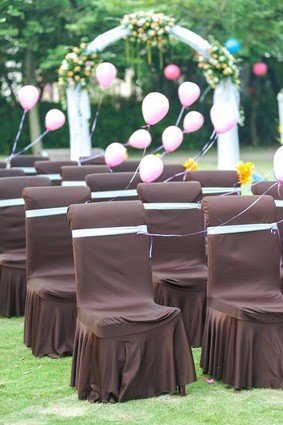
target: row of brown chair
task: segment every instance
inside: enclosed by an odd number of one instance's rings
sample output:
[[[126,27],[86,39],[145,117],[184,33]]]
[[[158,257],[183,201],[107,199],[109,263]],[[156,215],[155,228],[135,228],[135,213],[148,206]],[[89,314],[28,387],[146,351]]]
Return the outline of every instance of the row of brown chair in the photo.
[[[50,180],[46,177],[33,176],[35,177],[19,176],[15,177],[0,178],[0,226],[1,230],[0,235],[0,315],[5,317],[18,316],[22,316],[24,312],[26,289],[26,272],[25,227],[24,202],[22,198],[22,192],[25,187],[30,186],[35,186],[42,187],[51,185]]]
[[[86,183],[91,189],[93,201],[122,200],[138,199],[136,188],[140,180],[138,174],[133,178],[133,173],[99,173],[88,175],[89,172],[98,171],[105,171],[105,166],[89,166],[83,167],[63,166],[66,171],[66,178],[77,178],[79,172],[83,172],[82,177],[86,173]],[[9,279],[9,285],[3,283],[1,286],[2,297],[0,314],[9,317],[15,315],[21,315],[24,310],[23,297],[18,290],[13,287],[13,279]],[[19,179],[11,180],[5,178],[0,187],[0,198],[4,201],[9,198],[13,199],[21,197],[21,192],[24,187],[29,186],[36,185],[37,180]],[[226,172],[210,171],[210,180],[208,183],[208,176],[209,172],[204,172],[194,172],[189,175],[190,179],[198,179],[202,181],[206,184],[216,184],[222,186],[228,185],[227,189],[229,192],[229,185],[231,185],[234,178],[234,172]],[[18,232],[21,232],[21,236],[17,241],[13,251],[18,250],[24,252],[25,248],[24,239],[24,214],[22,205],[9,205],[8,209],[3,206],[0,211],[1,216],[5,217],[7,210],[10,217],[15,210],[16,220],[22,219],[18,226]],[[25,176],[24,170],[0,170],[0,176]],[[45,168],[48,163],[53,167],[52,161],[42,161],[38,163],[44,167],[40,169],[42,172],[51,170]],[[3,259],[8,248],[7,249],[5,242],[2,242],[1,254]],[[166,171],[168,176],[172,173],[175,166],[171,166]],[[15,282],[18,281],[17,286],[23,284],[23,279],[17,280],[15,271]],[[56,162],[56,167],[61,167],[63,162]],[[5,221],[2,220],[2,229],[5,229]],[[9,194],[10,181],[12,185],[11,193]],[[202,198],[202,193],[196,201]],[[14,290],[16,295],[12,296]],[[18,292],[19,297],[15,297]],[[70,177],[67,172],[71,173]],[[50,175],[49,171],[46,175]],[[8,281],[4,278],[4,282]],[[124,190],[126,186],[128,189]],[[9,255],[12,255],[10,251]]]
[[[39,199],[35,199],[31,197],[32,200],[31,207],[27,213],[28,217],[27,216],[27,221],[31,219],[30,224],[33,234],[36,235],[36,232],[41,230],[41,231],[44,231],[44,234],[41,233],[41,240],[44,236],[45,234],[45,239],[48,238],[49,230],[48,225],[48,221],[47,217],[51,216],[44,214],[52,214],[51,217],[52,217],[54,218],[58,216],[63,216],[66,211],[66,206],[69,202],[65,201],[67,202],[63,206],[60,204],[61,193],[66,193],[67,195],[67,191],[74,190],[74,188],[55,188],[47,189],[49,188],[40,190],[36,189],[26,189],[25,193],[29,191],[33,191],[35,196],[38,191],[38,193]],[[33,344],[33,340],[32,331],[33,329],[35,330],[36,340],[40,339],[41,333],[39,330],[40,326],[45,325],[46,329],[50,329],[47,325],[45,316],[44,312],[44,304],[47,305],[49,300],[49,294],[53,300],[57,302],[57,308],[52,309],[57,315],[58,317],[59,311],[59,306],[61,302],[60,297],[60,296],[64,299],[64,296],[62,297],[62,292],[64,293],[64,291],[59,292],[59,295],[56,289],[54,294],[54,288],[52,285],[52,278],[48,278],[48,268],[49,270],[49,274],[54,277],[51,272],[51,269],[47,266],[46,265],[46,269],[42,266],[44,264],[44,260],[42,260],[42,265],[39,260],[40,267],[39,268],[40,270],[38,274],[35,271],[35,280],[34,280],[32,275],[31,280],[32,284],[31,286],[32,294],[33,296],[30,297],[31,303],[33,306],[29,311],[29,317],[31,317],[34,311],[36,311],[38,315],[41,310],[43,313],[43,318],[41,321],[39,316],[37,316],[37,320],[33,323],[34,328],[31,329],[28,326],[28,322],[26,327],[27,331],[26,340],[27,344]],[[57,338],[55,334],[51,335],[47,335],[43,333],[45,337],[45,345],[44,349],[46,349],[46,344],[49,345],[53,343],[54,346],[54,341],[58,342],[57,341],[57,340],[58,335],[60,340],[60,336],[64,335],[65,331],[60,328],[61,324],[63,326],[64,324],[59,321],[55,320],[51,329],[56,331],[57,330],[58,331]],[[104,208],[105,212],[105,220],[114,220],[115,224],[116,222],[116,218],[111,215],[116,208],[116,204],[110,203],[103,203],[105,204],[100,204],[105,207]],[[158,190],[163,190],[164,186],[168,186],[170,192],[174,185],[182,185],[183,188],[191,186],[191,190],[192,189],[194,185],[195,192],[199,197],[200,191],[200,187],[198,184],[198,191],[196,190],[196,186],[194,182],[194,184],[188,183],[174,183],[172,187],[172,184],[166,185],[163,184],[159,186],[163,186]],[[145,191],[149,190],[148,196],[149,195],[155,197],[154,193],[158,188],[158,184],[152,184],[154,185],[141,185],[141,194],[142,192],[143,186],[147,190]],[[175,285],[177,283],[176,287],[177,285],[178,287],[178,283],[181,282],[178,278],[176,282],[176,274],[174,277],[173,275],[173,282],[170,278],[167,282],[165,275],[165,284],[171,284],[172,288],[173,290],[174,288],[174,283]],[[167,203],[178,202],[173,200],[177,198],[173,198],[166,198],[167,194],[163,192],[163,194],[162,200],[164,204],[164,196],[166,200],[167,199]],[[110,251],[110,255],[105,259],[106,263],[110,258],[110,266],[111,264],[111,259],[113,259],[114,261],[115,267],[118,267],[117,261],[115,262],[115,257],[111,255],[111,249]],[[55,194],[60,194],[60,196],[57,195],[57,200],[52,203],[50,200],[52,197],[52,193],[55,193],[53,189],[57,189]],[[130,204],[134,204],[132,203],[119,203],[121,202],[117,203],[117,209],[120,204],[124,204],[124,206],[125,212],[129,207],[130,209]],[[40,225],[40,221],[36,221],[39,220],[44,217],[45,221],[46,219],[45,226],[45,231],[44,229],[42,230],[42,223]],[[216,198],[218,203],[228,202],[223,200],[228,199],[228,197],[223,197],[221,198]],[[116,399],[127,399],[128,395],[125,396],[126,398],[122,395],[117,394],[113,396],[115,400],[116,395],[118,398]],[[278,357],[275,356],[275,360],[274,367],[279,364],[278,363]],[[93,398],[95,401],[97,398],[97,392],[94,391]],[[44,191],[47,191],[45,190],[49,191],[49,196],[44,196]],[[280,309],[278,309],[277,320],[279,317],[279,322],[280,320]],[[150,208],[145,211],[153,213],[154,209],[150,209]],[[76,190],[87,190],[87,188],[76,188]],[[85,376],[85,372],[82,373],[82,377],[83,381],[86,377]],[[100,278],[102,278],[102,274],[101,269],[99,273]],[[280,378],[280,374],[277,373],[277,380]],[[84,267],[81,267],[80,272],[83,273],[83,271]],[[87,211],[92,211],[88,206],[86,210]],[[32,336],[31,337],[30,341],[27,340],[28,336]],[[62,233],[61,236],[61,240],[65,239],[64,238]],[[106,396],[104,397],[109,397],[109,393],[107,396],[107,391],[105,392]],[[278,382],[274,384],[274,381],[272,385],[278,385],[279,380]],[[107,208],[107,205],[112,205],[114,206],[110,208],[109,206]],[[78,207],[82,212],[82,208],[86,208],[84,207]],[[34,297],[34,292],[35,293],[37,294],[38,297]],[[43,302],[42,303],[41,298],[45,300],[47,302]],[[32,228],[33,221],[31,220],[34,220],[34,228]],[[34,244],[31,243],[30,247],[32,248]],[[97,226],[97,222],[94,226],[95,229]],[[153,204],[153,202],[149,200],[149,203]],[[112,213],[111,214],[106,211],[112,211]],[[177,234],[175,229],[173,234]],[[86,261],[90,261],[86,256]],[[39,285],[41,284],[38,282],[43,282],[43,285]],[[28,205],[28,199],[30,198],[27,198],[27,207]],[[119,215],[117,215],[117,220],[119,219]],[[36,292],[36,290],[39,286],[39,290]],[[278,368],[273,370],[277,371],[278,372]],[[177,192],[176,187],[174,192]],[[32,324],[32,319],[29,323]],[[58,207],[61,210],[59,211],[58,212]],[[80,391],[79,392],[79,394],[83,394]],[[86,224],[87,220],[83,223]],[[45,255],[45,261],[48,256],[46,257]],[[233,200],[234,203],[237,200]],[[54,211],[54,208],[56,208],[56,211]],[[128,224],[132,222],[128,221]],[[50,234],[52,234],[52,231],[50,231]],[[44,259],[44,256],[40,258]],[[56,278],[56,272],[55,274],[55,280]],[[59,353],[55,353],[56,356]],[[81,364],[81,361],[79,361],[79,364]],[[76,380],[80,378],[76,377]],[[63,211],[62,212],[62,208],[65,210]],[[166,208],[164,211],[167,212]],[[123,255],[121,258],[124,259]],[[177,279],[180,275],[178,277],[178,272],[177,275]],[[52,248],[52,243],[51,245],[51,250]],[[178,267],[178,262],[177,264],[177,269]],[[278,295],[276,291],[276,296]],[[278,305],[280,308],[280,303]],[[77,372],[75,374],[77,377]],[[132,397],[130,394],[130,399]],[[156,198],[153,199],[156,201]],[[51,202],[51,206],[50,207],[50,202]],[[87,249],[85,252],[86,252],[87,255]],[[68,282],[70,281],[67,278]],[[52,352],[49,353],[52,355]],[[192,369],[189,370],[192,372]],[[89,196],[89,192],[88,190],[88,194]],[[55,214],[54,217],[52,215]],[[88,229],[87,227],[84,229]],[[39,242],[40,238],[38,238]],[[62,263],[60,267],[61,269]],[[34,310],[34,306],[35,306],[35,310]],[[65,333],[66,335],[69,333]],[[79,385],[81,384],[77,384],[75,385]],[[33,251],[36,252],[37,250]],[[128,270],[127,268],[126,273]],[[40,191],[41,195],[39,193]],[[152,187],[153,189],[150,188]],[[237,196],[236,199],[238,198]],[[88,201],[90,200],[89,198]],[[43,200],[43,205],[42,203]],[[47,209],[48,211],[45,210]],[[162,219],[161,222],[162,224]],[[183,234],[183,229],[182,232]],[[129,257],[124,257],[127,258]],[[35,269],[36,271],[36,266]],[[56,266],[55,269],[56,271]],[[87,279],[87,274],[86,277]],[[45,293],[45,298],[44,296]],[[50,316],[49,319],[50,321]],[[40,348],[40,343],[39,346]],[[59,203],[59,207],[58,206]]]
[[[146,294],[143,282],[148,282],[148,241],[144,237],[149,231],[141,229],[147,222],[144,216],[146,211],[139,201],[70,206],[68,216],[72,231],[78,302],[78,315],[74,350],[72,383],[78,390],[79,398],[89,398],[93,401],[106,401],[148,396],[153,381],[146,382],[145,376],[154,376],[154,382],[164,382],[160,366],[166,371],[170,358],[166,351],[167,363],[158,356],[164,349],[164,339],[169,340],[161,331],[155,336],[158,348],[148,348],[152,357],[148,363],[143,363],[147,350],[141,342],[139,323],[145,326],[151,320],[153,312],[148,306],[149,294]],[[265,387],[283,388],[282,349],[283,297],[280,290],[279,262],[280,254],[278,234],[273,232],[276,220],[276,209],[274,201],[270,196],[231,197],[207,197],[202,200],[202,208],[208,228],[208,314],[205,326],[201,363],[204,371],[213,375],[227,384],[237,388]],[[154,194],[157,185],[148,185]],[[174,343],[178,346],[184,342],[180,338]],[[130,344],[132,351],[124,349]],[[176,349],[170,345],[171,353]],[[186,380],[193,379],[191,374]]]

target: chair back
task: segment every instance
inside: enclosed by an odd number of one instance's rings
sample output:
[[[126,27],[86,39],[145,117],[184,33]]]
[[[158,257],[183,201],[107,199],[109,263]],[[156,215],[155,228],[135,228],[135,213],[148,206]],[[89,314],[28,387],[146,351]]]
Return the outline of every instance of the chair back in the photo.
[[[160,177],[155,181],[158,182],[163,182],[167,180],[168,179],[170,179],[170,182],[179,181],[184,181],[184,174],[178,175],[179,174],[184,172],[185,170],[182,164],[164,164],[164,167],[163,172]]]
[[[15,177],[24,176],[26,175],[24,171],[20,169],[1,169],[0,167],[0,178],[5,177]]]
[[[202,207],[208,232],[207,237],[208,272],[208,297],[242,300],[271,297],[280,292],[280,248],[278,232],[274,230],[272,224],[276,222],[276,206],[271,196],[231,196],[227,197],[205,197],[202,201]]]
[[[34,166],[38,175],[47,175],[50,179],[51,180],[53,185],[57,185],[61,183],[61,167],[64,166],[73,166],[77,165],[77,161],[52,161],[46,160],[48,161],[35,161]]]
[[[205,234],[204,230],[203,217],[198,200],[201,193],[201,185],[197,182],[174,182],[170,183],[159,183],[139,184],[137,188],[139,197],[145,207],[149,233],[155,234],[172,235],[181,235],[195,233],[195,235],[185,237],[177,236],[173,237],[159,236],[154,237],[152,251],[152,265],[154,271],[163,270],[178,269],[185,265],[186,267],[195,266],[201,264],[205,265]]]
[[[73,245],[77,290],[77,299],[78,307],[91,306],[94,311],[106,309],[113,311],[126,308],[138,309],[142,305],[152,306],[153,302],[151,271],[149,259],[149,241],[147,236],[139,233],[141,231],[146,231],[146,220],[144,208],[140,201],[116,202],[103,202],[81,205],[74,205],[69,208],[68,216],[73,238]]]
[[[35,171],[34,163],[37,161],[46,161],[50,158],[37,155],[16,155],[18,156],[13,156],[10,161],[10,164],[11,168],[18,168],[22,170],[27,174],[36,174],[36,169]]]
[[[202,189],[202,196],[216,196],[220,195],[229,194],[233,195],[241,193],[237,172],[232,170],[202,170],[198,171],[188,171],[186,175],[186,180],[191,181],[197,181],[201,183]]]
[[[50,186],[51,184],[50,180],[46,177],[40,177],[36,176],[32,177],[24,176],[18,177],[4,177],[0,179],[0,253],[9,252],[7,251],[23,250],[25,247],[25,217],[24,202],[22,196],[23,189],[27,187],[37,187]]]
[[[82,166],[75,165],[71,166],[62,166],[61,168],[62,186],[86,186],[85,178],[88,174],[101,173],[105,173],[109,172],[109,168],[105,165],[92,165]]]
[[[283,253],[283,188],[278,184],[274,184],[277,182],[273,181],[269,181],[267,182],[259,182],[252,185],[251,189],[253,194],[256,195],[261,195],[265,194],[271,196],[275,201],[277,212],[277,221],[280,222],[282,219],[282,223],[277,224],[279,229],[280,234],[281,246],[281,250]]]
[[[112,167],[112,170],[115,172],[134,172],[138,168],[140,161],[141,160],[127,160],[125,161],[119,165]]]
[[[86,182],[92,193],[92,199],[94,202],[114,200],[137,200],[138,198],[137,192],[136,190],[137,184],[141,182],[140,178],[138,174],[134,176],[134,172],[120,172],[111,173],[101,173],[91,174],[86,176]]]
[[[28,278],[36,276],[54,276],[62,274],[74,274],[71,233],[68,225],[67,216],[67,208],[72,204],[76,204],[90,202],[90,192],[88,188],[84,187],[50,187],[48,188],[28,188],[23,191],[23,195],[26,209],[26,235],[27,257],[27,272]]]

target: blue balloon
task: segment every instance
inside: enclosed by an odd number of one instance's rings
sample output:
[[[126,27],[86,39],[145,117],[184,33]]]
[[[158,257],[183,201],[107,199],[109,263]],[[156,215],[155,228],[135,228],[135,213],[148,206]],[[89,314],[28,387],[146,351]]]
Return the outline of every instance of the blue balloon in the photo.
[[[256,173],[253,173],[252,176],[253,182],[256,183],[262,181],[262,179],[260,175]]]
[[[241,48],[241,45],[239,41],[235,38],[231,38],[227,40],[226,39],[225,45],[226,49],[232,54],[234,54],[238,52]]]

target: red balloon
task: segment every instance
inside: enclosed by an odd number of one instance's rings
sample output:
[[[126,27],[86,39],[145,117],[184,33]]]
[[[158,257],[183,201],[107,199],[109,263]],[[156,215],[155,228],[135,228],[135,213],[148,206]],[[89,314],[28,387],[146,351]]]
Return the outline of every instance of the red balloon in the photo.
[[[169,80],[175,80],[179,78],[181,74],[181,70],[180,69],[177,65],[173,64],[172,64],[165,66],[164,73],[165,77]]]
[[[253,68],[253,73],[257,76],[265,76],[267,73],[268,69],[267,65],[263,62],[258,62],[254,64],[252,70]]]

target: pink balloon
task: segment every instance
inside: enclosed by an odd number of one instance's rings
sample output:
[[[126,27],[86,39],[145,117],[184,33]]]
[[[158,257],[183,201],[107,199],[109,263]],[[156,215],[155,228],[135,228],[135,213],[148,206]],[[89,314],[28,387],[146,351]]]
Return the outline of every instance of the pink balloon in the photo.
[[[142,106],[142,111],[145,122],[149,125],[153,125],[159,122],[165,117],[168,112],[169,108],[169,102],[167,98],[162,94],[158,92],[151,92],[143,99]]]
[[[96,71],[96,77],[99,84],[101,88],[108,88],[116,77],[117,73],[117,69],[116,68],[112,63],[106,62],[102,62],[97,66]]]
[[[210,111],[211,120],[215,130],[219,134],[224,133],[232,129],[237,123],[238,118],[237,116],[237,112],[229,103],[225,102],[218,102],[213,105]]]
[[[139,149],[144,149],[148,147],[151,143],[152,139],[150,134],[147,130],[143,129],[139,129],[132,134],[129,139],[128,144],[129,145],[132,147]]]
[[[258,62],[254,64],[252,70],[253,68],[253,73],[257,76],[263,76],[267,74],[268,69],[267,65],[263,62]]]
[[[126,150],[124,146],[120,143],[116,142],[109,144],[105,151],[105,160],[106,164],[110,167],[113,167],[118,165],[122,163],[126,158]]]
[[[47,130],[52,131],[56,130],[60,128],[64,125],[66,120],[65,116],[63,112],[57,109],[52,109],[48,111],[45,117],[45,126]]]
[[[169,80],[175,80],[179,78],[181,74],[181,70],[180,69],[177,65],[173,64],[170,64],[165,67],[164,72],[165,77]]]
[[[168,126],[163,132],[162,137],[162,141],[165,151],[168,153],[175,151],[181,144],[183,140],[183,133],[181,129],[179,127],[175,126]]]
[[[201,91],[198,85],[192,82],[184,82],[179,86],[178,90],[178,94],[180,102],[182,106],[187,107],[191,105],[199,98]]]
[[[146,183],[149,183],[155,180],[162,174],[164,167],[164,166],[163,162],[161,158],[155,155],[151,154],[147,155],[141,160],[139,169],[140,175],[141,180]]]
[[[190,111],[192,112],[188,112],[185,117],[183,123],[184,133],[190,133],[194,132],[198,130],[202,127],[204,122],[204,118],[202,114],[196,111]]]
[[[35,106],[39,99],[40,93],[38,89],[35,86],[31,85],[25,85],[19,89],[18,96],[19,103],[20,103],[22,107],[25,111],[29,111],[31,109]]]

